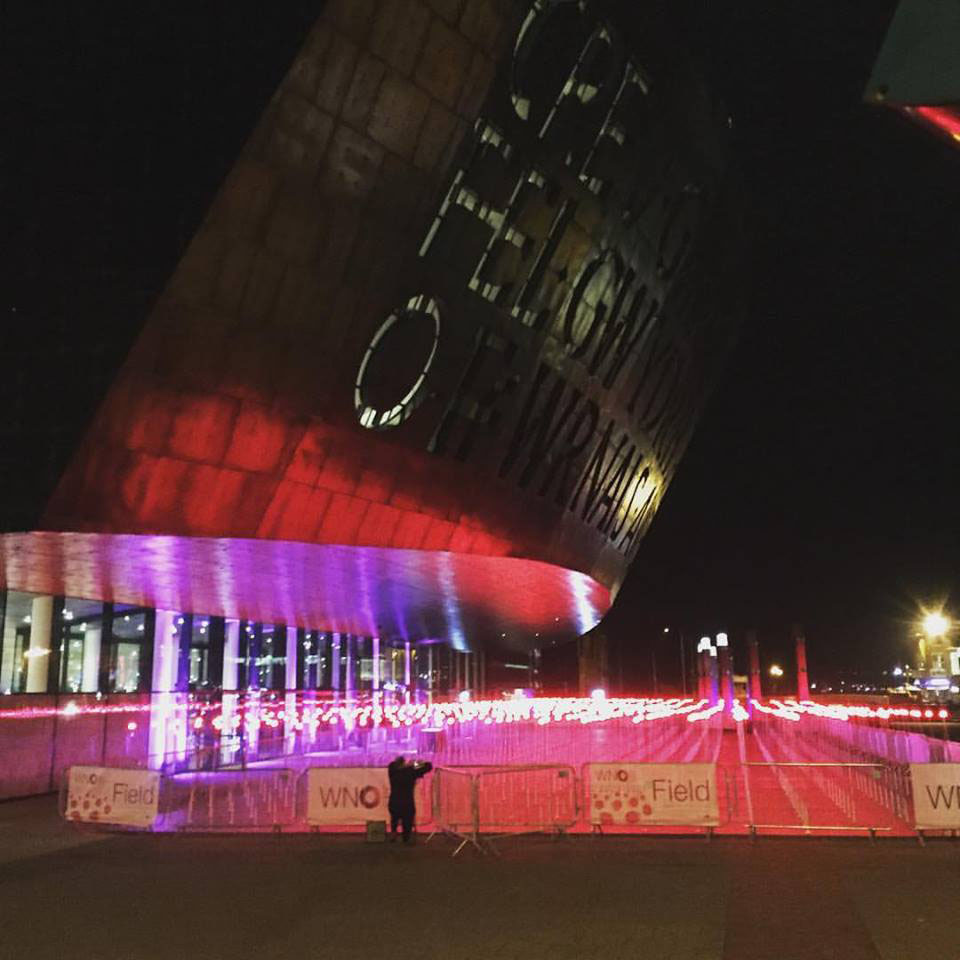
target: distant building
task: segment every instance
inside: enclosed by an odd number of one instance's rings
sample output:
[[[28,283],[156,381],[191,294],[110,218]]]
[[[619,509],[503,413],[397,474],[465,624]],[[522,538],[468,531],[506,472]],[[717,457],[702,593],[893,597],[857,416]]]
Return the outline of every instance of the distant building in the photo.
[[[954,697],[960,693],[960,648],[956,629],[952,628],[939,637],[929,637],[922,633],[917,634],[917,667],[914,678],[916,685],[924,692],[939,697]]]

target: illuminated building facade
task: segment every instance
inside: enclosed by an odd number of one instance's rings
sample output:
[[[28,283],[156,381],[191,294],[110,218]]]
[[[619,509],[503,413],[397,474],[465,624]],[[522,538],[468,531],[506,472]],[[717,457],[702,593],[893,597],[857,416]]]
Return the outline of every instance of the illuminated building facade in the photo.
[[[917,669],[915,675],[915,681],[919,689],[929,696],[957,701],[960,690],[960,648],[955,627],[944,617],[943,628],[934,632],[920,631],[917,635]]]
[[[153,291],[122,362],[98,366],[106,391],[83,429],[48,431],[54,484],[25,484],[8,505],[0,547],[5,603],[0,691],[15,696],[208,697],[227,691],[366,693],[406,697],[533,684],[539,648],[589,631],[606,611],[664,495],[733,339],[741,309],[736,198],[728,172],[728,117],[651,15],[637,14],[635,3],[534,0],[333,0],[324,4],[214,195],[169,274]],[[161,763],[171,737],[154,726],[119,733]]]

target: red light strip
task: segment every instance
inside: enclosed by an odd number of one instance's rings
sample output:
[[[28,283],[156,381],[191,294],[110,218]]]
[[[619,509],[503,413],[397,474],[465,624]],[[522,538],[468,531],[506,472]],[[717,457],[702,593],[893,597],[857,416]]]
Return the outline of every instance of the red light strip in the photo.
[[[950,137],[960,144],[960,108],[949,106],[912,106],[904,108],[905,112],[919,118],[927,124]]]

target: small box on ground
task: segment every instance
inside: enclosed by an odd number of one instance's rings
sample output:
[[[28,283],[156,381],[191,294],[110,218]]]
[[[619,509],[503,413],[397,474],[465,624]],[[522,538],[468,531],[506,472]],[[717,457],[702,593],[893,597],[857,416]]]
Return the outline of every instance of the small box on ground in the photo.
[[[366,838],[367,842],[385,842],[386,838],[386,825],[385,821],[369,820],[366,823]]]

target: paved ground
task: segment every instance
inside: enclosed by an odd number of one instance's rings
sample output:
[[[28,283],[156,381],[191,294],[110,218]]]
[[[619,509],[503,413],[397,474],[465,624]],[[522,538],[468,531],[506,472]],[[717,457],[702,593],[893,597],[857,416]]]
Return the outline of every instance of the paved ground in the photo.
[[[517,838],[501,841],[501,858],[483,858],[469,852],[452,861],[446,839],[408,848],[364,843],[360,837],[315,835],[223,837],[83,834],[58,822],[52,800],[0,803],[0,959],[5,960],[182,960],[442,958],[446,960],[574,960],[633,958],[673,960],[876,960],[960,959],[960,842],[887,841],[764,838],[752,844],[746,839],[699,840],[613,838]]]

